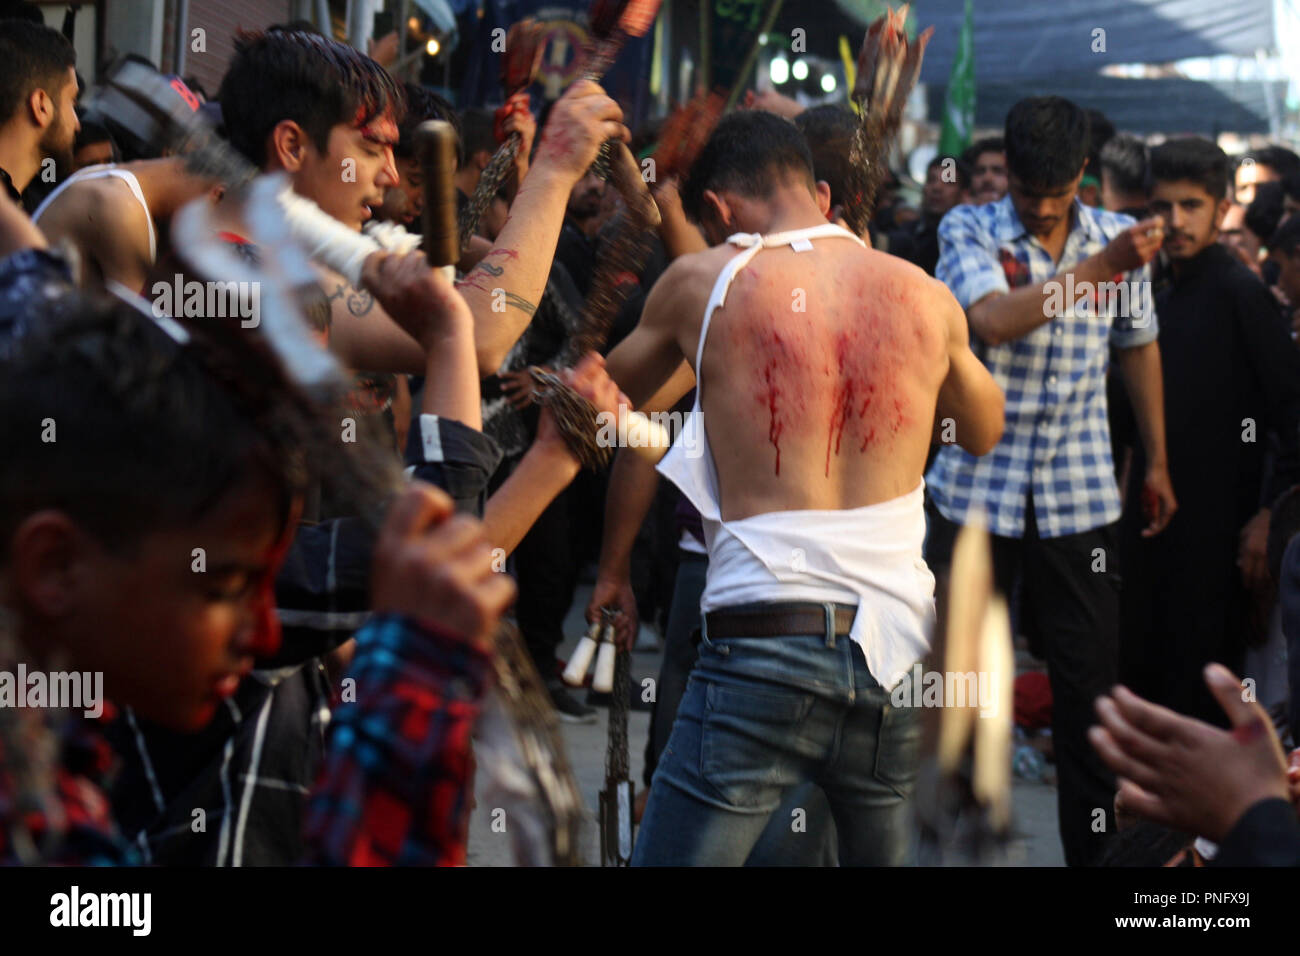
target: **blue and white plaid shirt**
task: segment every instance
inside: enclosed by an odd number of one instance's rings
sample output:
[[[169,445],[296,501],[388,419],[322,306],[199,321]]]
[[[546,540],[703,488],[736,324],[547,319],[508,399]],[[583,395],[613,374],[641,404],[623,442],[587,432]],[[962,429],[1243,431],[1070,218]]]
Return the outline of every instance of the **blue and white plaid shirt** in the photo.
[[[1027,494],[1032,489],[1038,533],[1047,538],[1088,531],[1117,520],[1121,511],[1109,439],[1106,391],[1109,344],[1130,349],[1156,340],[1158,331],[1152,298],[1150,266],[1114,277],[1132,297],[1111,288],[1095,307],[1063,283],[1059,301],[1079,303],[1060,309],[1058,315],[1019,339],[990,346],[974,338],[971,344],[1005,394],[1005,428],[1003,438],[989,454],[976,458],[954,444],[940,448],[926,482],[936,508],[949,520],[963,524],[982,509],[993,535],[1023,537]],[[1009,196],[994,204],[955,207],[939,227],[940,257],[935,274],[966,309],[988,294],[1045,282],[1102,250],[1110,240],[1135,222],[1131,217],[1090,208],[1075,200],[1072,226],[1059,263],[1022,226]]]

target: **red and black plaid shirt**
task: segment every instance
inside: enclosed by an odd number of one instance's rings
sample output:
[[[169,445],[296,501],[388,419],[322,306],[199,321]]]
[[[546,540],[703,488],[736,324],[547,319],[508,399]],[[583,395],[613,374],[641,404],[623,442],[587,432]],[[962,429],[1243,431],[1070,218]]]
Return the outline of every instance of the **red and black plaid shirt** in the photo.
[[[470,737],[491,670],[488,653],[451,634],[392,615],[378,615],[357,633],[357,650],[350,673],[356,684],[335,711],[326,762],[310,802],[306,824],[307,862],[325,865],[462,865],[465,861],[471,775]],[[138,853],[120,835],[105,795],[114,760],[100,728],[112,709],[97,721],[77,716],[60,722],[52,711],[10,712],[0,717],[11,732],[0,734],[0,864],[44,863],[94,865],[139,863]],[[32,761],[32,755],[53,743],[55,759],[44,773]],[[13,744],[23,753],[6,752],[6,744]]]

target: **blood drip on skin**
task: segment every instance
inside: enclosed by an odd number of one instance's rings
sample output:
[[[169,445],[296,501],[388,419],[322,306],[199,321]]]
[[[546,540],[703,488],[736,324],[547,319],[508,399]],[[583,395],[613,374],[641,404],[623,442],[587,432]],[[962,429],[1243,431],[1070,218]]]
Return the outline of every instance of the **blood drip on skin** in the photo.
[[[829,478],[829,469],[833,440],[835,454],[839,455],[844,428],[848,418],[852,414],[853,396],[853,381],[849,380],[836,390],[835,401],[830,420],[830,432],[828,436],[825,467],[825,475]]]
[[[780,390],[773,381],[772,377],[777,365],[776,360],[770,360],[767,364],[764,374],[766,386],[766,396],[769,412],[769,441],[776,450],[775,469],[775,475],[780,476],[780,446],[779,441],[783,425],[778,418],[777,400]]]
[[[840,454],[844,432],[851,418],[858,418],[863,424],[863,438],[858,452],[865,452],[876,438],[879,421],[869,422],[867,416],[875,396],[876,386],[873,382],[865,385],[866,394],[862,396],[860,379],[879,376],[882,370],[880,358],[888,343],[878,339],[865,348],[860,344],[858,331],[841,332],[836,338],[835,347],[839,384],[835,388],[828,432],[824,473],[829,478],[831,456]],[[905,419],[901,402],[896,399],[893,403],[895,415],[890,427],[894,435],[898,433]],[[864,356],[871,356],[869,368]]]
[[[543,133],[542,141],[539,151],[539,158],[552,159],[560,159],[574,151],[574,138],[566,128],[557,124],[553,126],[549,121]]]
[[[858,412],[858,416],[865,419],[865,414],[872,400],[875,390],[875,385],[867,385],[867,391],[869,393]],[[865,452],[870,443],[875,439],[875,427],[870,427],[864,437],[859,452]]]
[[[900,370],[908,365],[913,351],[921,346],[913,343],[913,331],[897,322],[868,315],[851,327],[823,337],[815,330],[790,322],[782,310],[756,320],[747,335],[735,337],[731,344],[742,354],[756,354],[756,388],[753,393],[756,409],[767,408],[769,419],[768,441],[776,452],[775,474],[780,474],[781,441],[787,424],[795,423],[800,443],[811,422],[809,405],[828,426],[823,472],[829,477],[831,457],[841,455],[846,431],[851,433],[849,448],[857,444],[859,453],[901,431],[909,419],[906,398],[894,396]],[[748,268],[739,272],[728,308],[744,309],[740,292],[764,295],[769,301],[785,288],[778,280],[768,281]],[[883,292],[875,287],[863,291],[864,310],[872,313],[881,297],[907,305],[896,289],[886,286]],[[809,373],[821,378],[820,384],[805,380]]]

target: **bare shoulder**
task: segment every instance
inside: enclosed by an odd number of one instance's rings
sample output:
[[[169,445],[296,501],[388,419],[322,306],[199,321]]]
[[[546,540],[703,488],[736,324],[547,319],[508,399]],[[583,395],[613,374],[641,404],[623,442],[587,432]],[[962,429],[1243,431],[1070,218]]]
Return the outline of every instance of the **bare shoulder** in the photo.
[[[714,282],[725,264],[735,253],[734,248],[724,245],[680,256],[672,261],[653,287],[652,295],[655,300],[655,311],[673,318],[680,318],[682,311],[690,308],[691,304],[697,301],[702,309]]]
[[[77,180],[67,185],[42,213],[37,223],[48,235],[55,229],[60,235],[80,234],[88,238],[95,236],[107,238],[122,228],[142,228],[146,227],[144,210],[125,182],[114,176],[105,176]],[[112,223],[114,230],[106,230],[105,225]]]
[[[674,259],[659,281],[670,288],[701,283],[711,283],[725,265],[738,251],[730,245],[722,244],[697,252],[686,254]]]

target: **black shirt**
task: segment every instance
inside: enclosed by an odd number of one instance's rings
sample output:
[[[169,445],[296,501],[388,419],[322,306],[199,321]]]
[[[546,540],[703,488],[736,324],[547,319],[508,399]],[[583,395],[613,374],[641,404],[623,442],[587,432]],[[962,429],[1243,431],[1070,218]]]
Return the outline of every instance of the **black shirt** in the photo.
[[[1216,242],[1192,259],[1155,295],[1163,376],[1169,472],[1180,507],[1162,538],[1183,539],[1188,546],[1200,546],[1209,535],[1232,540],[1251,517],[1300,478],[1300,355],[1270,290]],[[1265,486],[1264,456],[1269,428],[1275,429],[1281,444],[1273,472]],[[1137,460],[1130,477],[1129,507],[1139,504],[1146,463]]]
[[[22,199],[21,193],[16,189],[8,172],[0,167],[0,178],[8,194],[13,201],[21,205]]]

